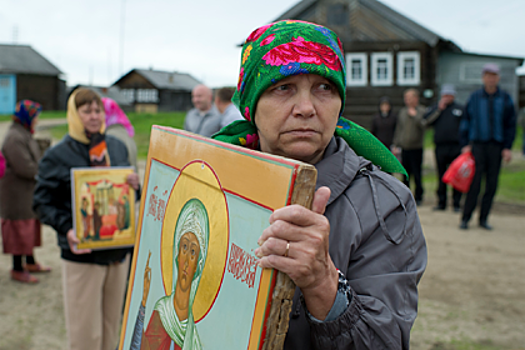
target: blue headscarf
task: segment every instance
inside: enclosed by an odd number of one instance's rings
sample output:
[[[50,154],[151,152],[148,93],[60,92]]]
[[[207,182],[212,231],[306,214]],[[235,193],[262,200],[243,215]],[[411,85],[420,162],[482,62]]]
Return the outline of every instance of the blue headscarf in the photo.
[[[42,110],[42,106],[40,104],[30,100],[20,100],[16,105],[15,112],[13,116],[13,120],[23,126],[28,130],[32,132],[32,123],[35,118],[38,117]]]

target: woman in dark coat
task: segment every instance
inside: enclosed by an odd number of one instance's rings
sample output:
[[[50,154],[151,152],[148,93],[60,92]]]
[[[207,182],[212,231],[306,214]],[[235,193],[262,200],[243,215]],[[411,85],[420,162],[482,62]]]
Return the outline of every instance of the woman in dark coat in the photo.
[[[46,152],[40,163],[38,173],[33,205],[41,221],[53,227],[57,233],[58,243],[61,249],[64,304],[69,350],[114,350],[117,345],[125,290],[128,273],[129,249],[112,249],[93,251],[86,249],[76,249],[79,241],[74,232],[71,207],[71,187],[70,172],[72,168],[91,167],[129,166],[128,155],[125,145],[114,137],[105,135],[105,124],[104,107],[100,98],[94,91],[87,89],[77,89],[71,95],[68,101],[68,134],[56,145]],[[130,186],[137,190],[139,181],[137,173],[127,176],[127,181]],[[94,226],[96,233],[101,222],[94,211]]]
[[[5,175],[0,181],[0,210],[3,244],[4,253],[13,255],[13,268],[11,272],[11,279],[26,283],[37,283],[38,279],[29,273],[49,272],[50,268],[41,265],[35,262],[33,248],[41,245],[41,225],[32,209],[33,191],[36,183],[35,179],[41,154],[38,144],[33,137],[33,131],[42,108],[40,104],[27,100],[23,100],[17,103],[15,113],[13,117],[13,122],[5,138],[2,148],[6,161],[6,168]],[[25,264],[22,263],[25,256]]]

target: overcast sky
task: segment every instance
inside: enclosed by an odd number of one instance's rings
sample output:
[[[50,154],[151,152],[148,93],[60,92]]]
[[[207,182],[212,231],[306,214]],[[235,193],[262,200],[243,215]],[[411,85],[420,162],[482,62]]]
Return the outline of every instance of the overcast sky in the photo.
[[[95,0],[0,0],[0,44],[18,43],[30,45],[58,67],[65,75],[68,85],[82,84],[109,85],[132,68],[151,68],[161,70],[187,72],[213,87],[236,84],[240,51],[236,44],[242,42],[252,30],[271,21],[298,2],[298,0],[268,0],[260,1],[238,0]],[[391,7],[445,38],[451,40],[468,52],[525,57],[525,0],[380,0]],[[124,13],[123,49],[121,52],[122,14]],[[525,73],[523,66],[518,72]]]

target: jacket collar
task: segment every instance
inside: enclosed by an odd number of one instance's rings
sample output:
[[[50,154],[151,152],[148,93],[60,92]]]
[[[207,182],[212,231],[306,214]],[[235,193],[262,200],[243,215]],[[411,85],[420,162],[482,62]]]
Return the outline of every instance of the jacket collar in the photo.
[[[357,174],[360,169],[371,162],[357,156],[344,140],[338,137],[332,137],[332,138],[326,149],[322,160],[318,162],[315,166],[318,172],[318,176],[316,186],[316,190],[322,186],[326,186],[330,188],[331,194],[327,205],[329,205],[337,198],[344,193]]]

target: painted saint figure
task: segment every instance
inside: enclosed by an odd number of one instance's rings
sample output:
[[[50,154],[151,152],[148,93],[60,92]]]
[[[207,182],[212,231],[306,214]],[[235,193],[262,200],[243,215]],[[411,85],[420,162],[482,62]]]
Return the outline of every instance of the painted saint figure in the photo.
[[[160,298],[156,303],[146,330],[144,332],[144,320],[147,300],[151,282],[151,269],[149,265],[149,257],[145,268],[143,297],[133,335],[130,350],[168,350],[172,349],[187,350],[191,349],[196,350],[202,349],[200,338],[195,326],[192,308],[199,285],[208,251],[209,233],[209,224],[207,212],[203,204],[198,199],[191,199],[186,203],[181,211],[176,225],[173,250],[173,292],[169,295]]]
[[[81,211],[83,228],[84,232],[84,237],[85,239],[90,238],[90,231],[91,227],[90,222],[90,217],[88,212],[88,208],[89,204],[88,199],[84,197],[82,200]]]

